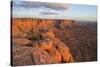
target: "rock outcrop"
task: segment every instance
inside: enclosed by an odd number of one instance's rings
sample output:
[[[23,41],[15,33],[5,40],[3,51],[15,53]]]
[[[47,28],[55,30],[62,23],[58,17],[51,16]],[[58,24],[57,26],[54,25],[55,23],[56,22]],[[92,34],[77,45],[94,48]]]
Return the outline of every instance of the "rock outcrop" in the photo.
[[[13,44],[24,46],[31,46],[32,45],[32,41],[26,38],[22,38],[18,39],[20,38],[15,38],[14,40],[13,38],[13,42],[12,40]]]
[[[57,38],[56,39],[54,32],[53,34],[54,29],[53,31],[54,25],[54,20],[50,19],[51,20],[43,19],[26,19],[28,18],[22,19],[18,19],[14,18],[12,22],[12,37],[13,37],[12,41],[13,45],[17,45],[13,48],[13,65],[22,65],[37,64],[46,64],[61,63],[73,62],[74,59],[73,58],[69,50],[68,46],[63,43]],[[24,61],[24,57],[26,58]],[[21,54],[17,55],[19,53]],[[23,52],[21,53],[19,52]],[[20,60],[21,58],[21,62]],[[16,47],[17,46],[19,47]]]
[[[61,28],[64,28],[68,26],[73,26],[74,25],[74,21],[72,20],[62,20],[48,19],[42,19],[28,18],[13,18],[12,21],[12,33],[13,37],[14,37],[18,36],[16,37],[20,36],[18,37],[22,36],[21,37],[25,35],[25,33],[27,33],[31,31],[32,32],[37,32],[43,30],[43,29],[48,30],[52,29],[53,27],[57,25],[58,26]],[[59,21],[60,21],[60,22],[59,23]],[[51,33],[50,32],[50,34],[51,34]]]
[[[35,64],[33,65],[40,64],[50,64],[52,62],[52,58],[50,56],[46,51],[41,49],[42,48],[35,48],[37,47],[32,48],[34,47],[21,46],[17,45],[13,45],[12,56],[12,65],[15,66],[22,66],[27,65],[31,65]]]
[[[95,60],[96,58],[96,46],[94,46],[96,42],[96,38],[92,38],[93,37],[91,36],[95,34],[89,33],[88,33],[84,30],[83,29],[76,26],[73,20],[60,20],[48,19],[44,19],[26,18],[13,18],[12,21],[12,54],[12,65],[17,66],[27,65],[46,64],[63,63],[68,63],[80,61],[84,61]],[[87,37],[92,37],[90,38]],[[93,42],[93,46],[92,44]],[[85,43],[86,42],[88,43]],[[94,50],[91,50],[92,49]]]

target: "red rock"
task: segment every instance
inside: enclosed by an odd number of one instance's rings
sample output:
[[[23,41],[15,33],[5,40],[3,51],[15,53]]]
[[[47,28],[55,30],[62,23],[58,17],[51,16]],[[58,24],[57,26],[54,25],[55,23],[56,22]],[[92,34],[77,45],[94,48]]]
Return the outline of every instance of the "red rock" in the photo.
[[[53,38],[55,36],[52,30],[50,31],[49,31],[41,33],[43,37]]]
[[[45,50],[46,49],[52,49],[53,45],[52,41],[47,40],[43,40],[38,43],[39,47],[40,48]]]
[[[32,57],[35,64],[50,64],[52,59],[46,51],[39,48],[38,49],[38,50],[32,52]]]
[[[57,63],[61,63],[63,61],[68,62],[72,62],[73,60],[73,58],[70,51],[69,52],[69,47],[61,41],[59,40],[61,39],[56,38],[54,32],[53,33],[54,29],[55,20],[53,19],[42,19],[26,18],[13,18],[12,23],[12,28],[13,44],[14,44],[18,46],[19,46],[19,48],[15,47],[14,49],[13,47],[13,59],[14,65],[20,65],[35,64],[46,64]],[[34,40],[30,39],[33,35],[34,33],[38,34],[37,33],[42,35],[44,37],[48,37],[43,39],[38,39],[38,40],[33,42],[33,41]],[[66,25],[68,24],[69,26],[71,21],[66,21],[68,22],[61,20],[61,25]],[[41,31],[41,29],[45,30],[46,31]],[[28,47],[28,46],[32,46],[33,47]],[[24,59],[25,56],[25,61]],[[53,31],[52,29],[53,27]],[[21,58],[21,62],[20,60]]]
[[[63,58],[62,60],[66,62],[73,62],[73,58],[70,52],[69,53],[69,49],[65,47],[62,47],[58,48],[58,50]]]
[[[70,51],[69,52],[69,47],[58,39],[56,38],[52,39],[52,40],[54,44],[54,46],[58,51],[63,59],[62,60],[62,61],[69,62],[73,62],[74,60]]]
[[[25,38],[22,38],[18,39],[20,38],[15,38],[15,40],[14,38],[12,42],[17,45],[24,46],[31,46],[32,45],[32,41]]]
[[[39,48],[34,47],[33,49],[33,47],[21,46],[17,45],[13,45],[13,51],[12,49],[13,54],[12,52],[13,56],[12,54],[12,61],[13,59],[12,64],[14,66],[19,66],[30,65],[43,64],[50,64],[52,60],[52,59],[48,53],[44,50]]]
[[[60,63],[62,59],[61,55],[55,47],[54,47],[48,50],[49,55],[50,53],[51,58],[53,58],[54,63]]]

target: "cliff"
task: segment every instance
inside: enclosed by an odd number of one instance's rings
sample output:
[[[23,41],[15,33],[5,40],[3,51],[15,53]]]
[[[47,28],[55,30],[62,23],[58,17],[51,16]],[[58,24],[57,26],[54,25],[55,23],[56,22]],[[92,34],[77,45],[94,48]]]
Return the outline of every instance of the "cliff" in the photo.
[[[96,61],[97,59],[97,41],[96,36],[97,36],[96,32],[91,32],[90,30],[84,29],[86,28],[76,24],[74,20],[67,20],[61,19],[63,20],[51,19],[45,19],[27,18],[12,18],[12,44],[13,48],[12,49],[13,57],[13,61],[12,65],[24,65],[41,64],[46,64],[63,63],[77,62],[90,61]]]
[[[56,20],[52,19],[41,19],[25,18],[13,18],[12,21],[12,43],[14,47],[11,49],[13,49],[12,53],[13,51],[13,64],[11,65],[27,65],[32,64],[30,65],[35,64],[48,64],[59,63],[63,63],[74,62],[74,59],[71,53],[70,52],[70,48],[60,40],[58,39],[54,33]],[[63,23],[63,26],[64,24],[69,25],[70,25],[70,21],[68,21],[68,24],[67,23]],[[21,52],[18,56],[17,52],[18,53]],[[61,20],[62,21],[61,23],[62,25],[62,22],[65,22]],[[27,52],[28,50],[29,54]],[[22,58],[25,57],[24,59]],[[21,58],[21,62],[20,60]]]
[[[12,32],[13,36],[17,35],[17,34],[21,35],[23,30],[23,32],[29,32],[32,28],[33,33],[34,32],[38,31],[37,32],[40,30],[45,29],[50,29],[54,28],[54,26],[58,27],[57,26],[61,28],[66,28],[68,26],[73,26],[74,25],[74,21],[72,20],[62,20],[48,19],[42,19],[28,18],[12,18]]]

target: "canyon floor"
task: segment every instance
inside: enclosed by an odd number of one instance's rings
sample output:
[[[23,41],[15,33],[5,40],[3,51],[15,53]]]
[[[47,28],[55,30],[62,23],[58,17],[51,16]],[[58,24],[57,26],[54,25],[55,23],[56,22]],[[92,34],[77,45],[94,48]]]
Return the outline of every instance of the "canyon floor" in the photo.
[[[97,23],[95,22],[92,23],[90,22],[85,23],[81,23],[82,21],[78,23],[76,22],[78,21],[70,20],[62,20],[48,19],[44,19],[26,18],[12,18],[11,27],[11,61],[11,65],[15,66],[32,65],[50,64],[67,63],[83,62],[96,61],[97,61]]]

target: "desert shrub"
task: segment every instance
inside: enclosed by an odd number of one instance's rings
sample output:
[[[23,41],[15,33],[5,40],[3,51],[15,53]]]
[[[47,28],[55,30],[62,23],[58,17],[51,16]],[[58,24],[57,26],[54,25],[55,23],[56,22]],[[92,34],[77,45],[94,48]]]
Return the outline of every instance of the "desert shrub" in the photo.
[[[36,41],[40,40],[44,40],[48,38],[48,37],[43,36],[40,32],[32,32],[34,33],[29,33],[27,37],[29,39],[33,41],[35,40]]]
[[[46,29],[42,28],[44,29],[38,29],[37,31],[33,31],[33,27],[31,27],[27,32],[24,28],[20,26],[18,27],[21,32],[25,34],[26,34],[26,38],[28,38],[28,39],[33,41],[36,40],[34,41],[46,39],[48,37],[43,37],[43,35],[41,35],[41,32],[45,32],[49,30],[50,29],[52,28]]]
[[[41,40],[42,36],[40,34],[34,33],[33,32],[31,39],[32,40]]]

